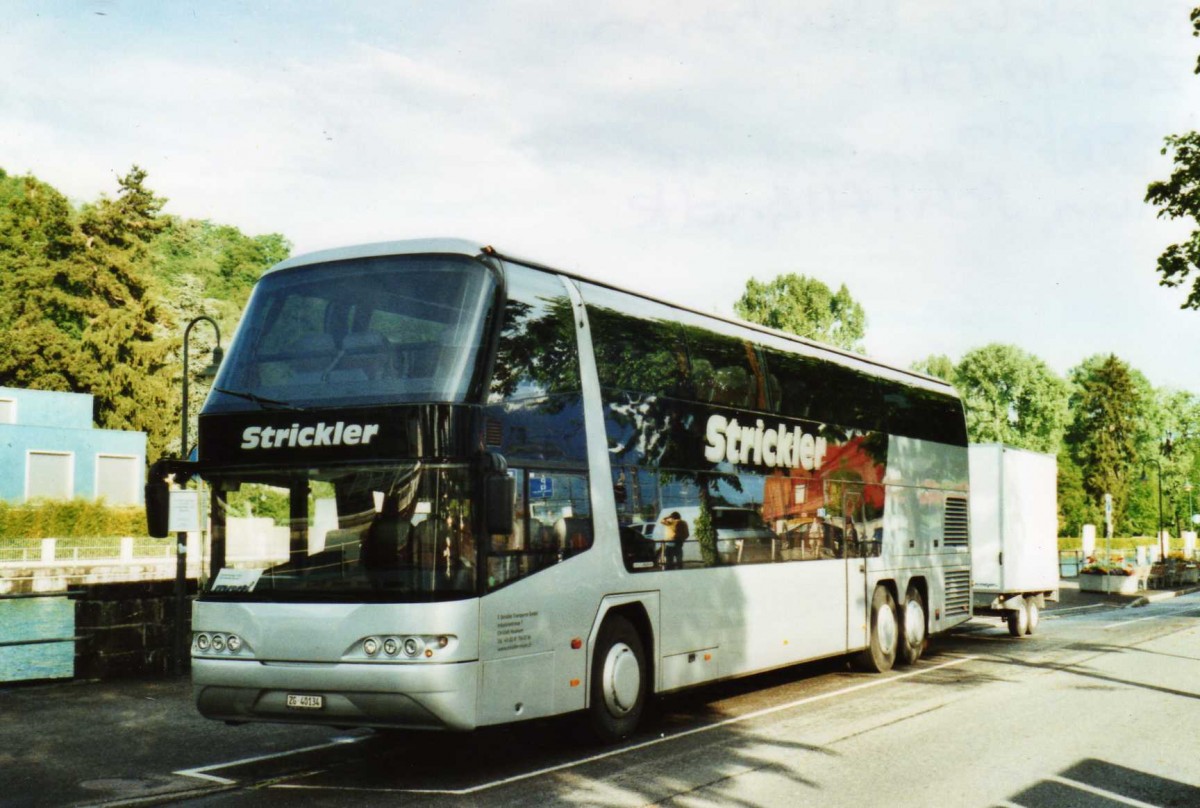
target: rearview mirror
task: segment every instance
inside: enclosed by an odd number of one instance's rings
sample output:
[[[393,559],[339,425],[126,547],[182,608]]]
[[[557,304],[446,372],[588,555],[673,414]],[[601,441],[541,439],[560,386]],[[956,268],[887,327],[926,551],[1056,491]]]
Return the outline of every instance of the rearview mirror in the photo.
[[[149,481],[145,486],[145,505],[148,534],[154,538],[166,538],[169,534],[168,528],[169,522],[169,487],[164,479]]]
[[[512,533],[514,523],[515,479],[505,474],[489,474],[485,479],[485,513],[487,533],[491,535],[508,535]]]

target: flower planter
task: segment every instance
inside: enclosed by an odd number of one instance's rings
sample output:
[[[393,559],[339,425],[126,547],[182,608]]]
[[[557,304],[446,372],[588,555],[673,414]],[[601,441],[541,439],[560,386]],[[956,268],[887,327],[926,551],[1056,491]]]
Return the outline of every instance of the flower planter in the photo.
[[[1078,578],[1080,591],[1097,592],[1112,594],[1133,595],[1138,592],[1138,575],[1124,575],[1082,574]]]
[[[1185,568],[1180,572],[1181,578],[1181,582],[1185,584],[1194,584],[1200,582],[1200,569],[1193,567]]]

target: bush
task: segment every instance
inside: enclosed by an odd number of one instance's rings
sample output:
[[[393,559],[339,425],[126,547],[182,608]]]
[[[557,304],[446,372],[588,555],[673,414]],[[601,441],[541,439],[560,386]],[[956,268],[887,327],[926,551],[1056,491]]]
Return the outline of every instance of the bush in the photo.
[[[72,500],[47,500],[16,504],[0,501],[0,540],[56,538],[93,538],[123,536],[141,537],[146,535],[145,512],[143,506],[111,506],[101,501],[76,499]]]

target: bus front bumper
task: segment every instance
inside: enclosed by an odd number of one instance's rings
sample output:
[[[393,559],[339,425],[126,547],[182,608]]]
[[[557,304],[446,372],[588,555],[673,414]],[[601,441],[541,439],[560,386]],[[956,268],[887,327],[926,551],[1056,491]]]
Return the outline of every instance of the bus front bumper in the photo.
[[[192,658],[193,689],[198,710],[204,717],[231,722],[271,722],[390,728],[466,730],[475,729],[479,666],[477,662],[446,664],[395,664],[267,662]]]

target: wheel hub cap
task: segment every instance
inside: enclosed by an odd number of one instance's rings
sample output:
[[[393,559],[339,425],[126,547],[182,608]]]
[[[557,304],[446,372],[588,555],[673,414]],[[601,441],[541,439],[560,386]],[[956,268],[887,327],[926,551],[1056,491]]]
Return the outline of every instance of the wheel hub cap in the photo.
[[[916,646],[923,642],[925,635],[924,614],[920,606],[915,601],[911,601],[906,605],[905,624],[906,641],[911,645]]]
[[[640,668],[636,656],[630,647],[622,643],[617,643],[610,650],[605,661],[603,677],[603,689],[606,706],[615,715],[626,715],[636,704],[640,692],[641,682]]]
[[[885,651],[895,648],[898,635],[896,619],[893,610],[882,605],[877,611],[876,620],[876,630],[880,645]]]

